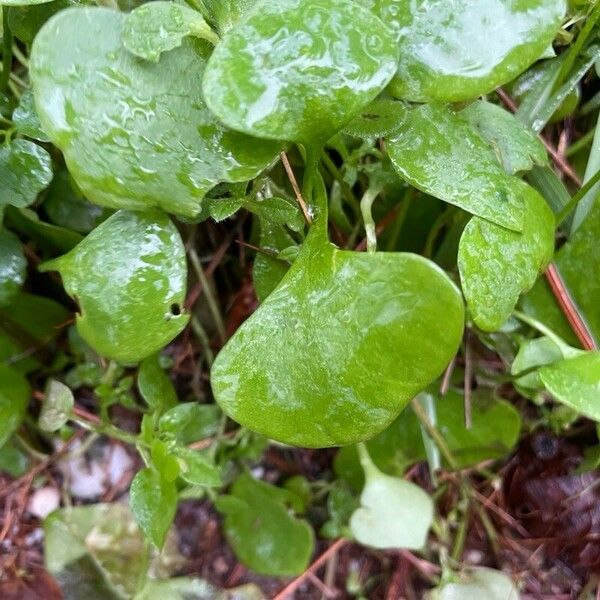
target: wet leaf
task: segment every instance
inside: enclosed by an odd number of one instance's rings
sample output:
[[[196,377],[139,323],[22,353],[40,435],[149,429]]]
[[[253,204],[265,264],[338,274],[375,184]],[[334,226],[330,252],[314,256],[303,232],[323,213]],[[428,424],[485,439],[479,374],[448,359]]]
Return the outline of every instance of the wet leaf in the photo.
[[[556,399],[583,415],[600,422],[600,405],[598,401],[600,394],[600,352],[589,352],[573,358],[555,362],[539,370],[539,377],[546,388]]]
[[[522,189],[520,195],[526,203],[522,233],[517,233],[476,217],[467,224],[459,243],[458,262],[463,290],[471,316],[478,327],[485,331],[497,331],[510,316],[521,294],[533,286],[539,274],[551,262],[554,251],[554,215],[543,198],[532,188],[517,180],[515,189]]]
[[[146,467],[137,473],[131,484],[130,491],[130,506],[136,521],[148,539],[158,548],[162,548],[168,531],[174,518],[177,505],[177,490],[174,483],[161,477],[157,471]]]
[[[456,576],[456,580],[444,584],[427,594],[427,600],[483,600],[519,600],[520,596],[519,590],[510,577],[501,571],[484,567],[472,567]]]
[[[236,130],[260,137],[303,142],[312,145],[322,144],[339,130],[383,89],[394,73],[398,52],[393,36],[381,21],[370,12],[355,3],[342,0],[282,0],[264,3],[224,36],[209,59],[203,83],[204,94],[209,108],[226,124]]]
[[[0,447],[3,446],[14,432],[20,425],[25,413],[30,396],[30,389],[28,383],[22,375],[13,369],[0,363]]]
[[[52,179],[52,162],[50,156],[46,150],[33,142],[21,139],[11,141],[9,145],[0,147],[0,216],[6,205],[13,205],[17,207],[24,207],[33,203],[40,192],[47,187]]]
[[[213,404],[207,405],[202,405],[191,402],[179,404],[168,411],[160,418],[159,425],[161,432],[167,434],[176,440],[181,444],[189,444],[210,437],[216,433],[221,414],[219,407]]]
[[[33,93],[27,89],[22,95],[17,106],[14,111],[12,117],[13,122],[16,127],[18,132],[23,135],[42,142],[48,142],[49,140],[45,133],[42,131],[40,122],[35,109]]]
[[[114,208],[142,209],[155,206],[190,219],[199,215],[203,196],[220,181],[243,181],[253,178],[278,156],[279,144],[258,141],[223,128],[205,106],[199,82],[204,72],[207,48],[199,42],[184,40],[182,46],[164,54],[157,64],[138,60],[124,48],[122,32],[127,18],[125,14],[99,7],[67,9],[46,24],[38,34],[32,48],[30,70],[40,120],[49,137],[63,152],[70,172],[86,196],[95,203]]]
[[[71,416],[74,404],[74,399],[72,391],[63,383],[53,379],[49,379],[47,384],[43,403],[38,423],[42,430],[50,432],[56,431],[63,427]]]
[[[260,0],[203,0],[203,3],[206,7],[210,15],[211,19],[216,25],[219,33],[223,34],[236,25]]]
[[[168,1],[158,0],[141,6],[135,9],[128,15],[123,32],[123,41],[126,49],[134,55],[146,60],[157,62],[162,53],[181,46],[183,39],[188,36],[200,37],[216,43],[219,39],[212,31],[200,13],[190,8],[186,5]]]
[[[143,360],[140,365],[138,373],[138,388],[142,397],[150,408],[160,414],[178,404],[178,400],[177,395],[171,380],[159,363],[159,355],[155,354]]]
[[[51,1],[49,0],[2,0],[2,5],[7,6],[25,6],[41,4]]]
[[[240,561],[256,572],[273,576],[290,576],[299,574],[307,567],[314,548],[314,537],[312,529],[306,521],[297,519],[291,515],[282,501],[279,489],[260,482],[255,482],[249,474],[243,474],[236,480],[229,495],[218,497],[215,503],[216,508],[225,516],[224,529],[228,540]]]
[[[517,354],[511,366],[511,374],[515,375],[533,367],[538,367],[553,363],[564,358],[561,348],[551,339],[545,336],[540,338],[528,339],[523,341],[520,346]],[[514,383],[523,392],[530,393],[544,388],[539,376],[539,372],[535,371],[519,378]]]
[[[424,105],[407,112],[406,118],[396,132],[388,141],[387,148],[394,167],[401,176],[418,189],[496,224],[519,232],[523,226],[523,201],[521,197],[522,189],[517,179],[506,174],[500,165],[494,152],[473,127],[459,115],[444,107],[435,105]]]
[[[8,10],[8,20],[10,29],[14,36],[25,43],[30,44],[33,40],[39,30],[47,20],[57,12],[71,5],[70,0],[55,0],[40,4],[31,4],[19,6],[11,6]]]
[[[222,483],[219,471],[211,461],[205,455],[200,452],[189,449],[183,446],[178,446],[172,449],[179,462],[181,471],[180,477],[190,484],[199,486],[216,487],[222,485]]]
[[[361,453],[361,460],[365,473],[366,482],[360,498],[361,506],[351,515],[350,528],[357,541],[361,544],[377,548],[403,548],[419,550],[424,547],[429,529],[433,520],[434,505],[432,500],[427,493],[415,484],[405,480],[388,476],[379,471],[369,457],[365,449]]]
[[[393,136],[404,121],[409,110],[405,104],[389,98],[379,98],[374,101],[363,108],[358,115],[347,124],[342,133],[364,139],[374,139],[384,137]]]
[[[0,229],[0,306],[5,306],[19,291],[25,279],[26,273],[27,262],[23,253],[21,242],[13,233],[5,229]]]
[[[566,9],[565,0],[486,0],[486,2],[433,0],[376,0],[378,11],[383,21],[395,29],[401,52],[397,73],[389,87],[395,95],[416,102],[428,101],[455,102],[476,98],[513,79],[543,55],[557,33]]]
[[[454,354],[462,336],[464,313],[460,294],[443,272],[430,262],[416,255],[385,253],[368,254],[337,250],[314,225],[298,257],[277,288],[238,330],[218,356],[212,368],[211,383],[216,400],[227,414],[246,427],[280,441],[298,446],[321,447],[348,444],[371,437],[390,423],[413,397],[441,373]]]
[[[600,340],[600,279],[597,275],[600,271],[600,245],[598,241],[600,234],[600,202],[596,201],[592,210],[581,225],[555,255],[554,263],[565,286],[596,341]],[[574,343],[572,330],[561,311],[545,279],[540,279],[523,301],[524,309],[548,326],[565,339]]]
[[[77,328],[82,338],[101,355],[128,364],[135,363],[156,352],[175,337],[185,325],[189,317],[182,313],[186,284],[185,252],[178,231],[166,216],[158,211],[143,213],[119,211],[101,224],[68,254],[43,264],[40,269],[44,271],[57,270],[61,273],[65,289],[78,300],[81,313],[77,318]]]
[[[510,174],[515,174],[521,171],[528,171],[535,165],[547,165],[547,157],[546,150],[540,139],[511,113],[498,106],[486,101],[477,101],[461,111],[460,115],[475,127],[482,137],[491,145],[498,156],[506,172]]]

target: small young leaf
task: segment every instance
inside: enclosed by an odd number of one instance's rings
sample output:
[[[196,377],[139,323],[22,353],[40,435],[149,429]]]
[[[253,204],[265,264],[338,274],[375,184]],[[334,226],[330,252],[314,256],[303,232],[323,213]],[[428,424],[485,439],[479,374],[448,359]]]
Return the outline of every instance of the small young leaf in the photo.
[[[45,149],[31,141],[21,139],[11,140],[9,145],[0,147],[0,216],[5,205],[13,205],[17,207],[25,207],[34,202],[40,192],[48,186],[52,179],[52,164],[51,157]]]
[[[13,369],[0,363],[0,448],[4,445],[19,426],[25,414],[26,407],[30,397],[30,389],[28,383],[22,375]]]
[[[225,516],[224,527],[227,538],[240,561],[256,572],[273,576],[292,576],[303,572],[307,566],[314,548],[314,537],[312,529],[306,521],[297,519],[290,514],[286,506],[282,503],[278,488],[260,482],[254,482],[251,476],[243,474],[236,481],[231,490],[231,495],[218,497],[214,506]]]
[[[388,152],[395,168],[401,176],[414,186],[429,194],[487,220],[519,232],[523,226],[523,204],[517,179],[506,174],[498,162],[498,158],[490,147],[469,123],[449,109],[439,105],[423,105],[410,111],[396,132],[388,141]]]
[[[230,217],[238,211],[244,204],[243,198],[230,198],[226,199],[211,199],[207,202],[208,206],[208,212],[213,219],[217,222],[220,222]]]
[[[452,2],[445,0],[377,0],[376,5],[383,21],[396,30],[399,45],[402,50],[397,72],[390,87],[395,95],[416,102],[430,101],[455,102],[476,98],[511,80],[540,58],[554,39],[566,10],[566,2],[562,0],[487,0],[480,2],[469,0],[456,0]]]
[[[511,374],[515,375],[521,372],[534,367],[539,367],[553,363],[565,358],[560,348],[554,341],[547,337],[543,336],[538,338],[524,340],[521,344],[518,352],[511,366]],[[543,385],[539,377],[539,373],[536,371],[523,376],[516,380],[515,384],[521,392],[531,393],[543,389]]]
[[[176,446],[173,450],[180,464],[180,477],[192,485],[211,487],[217,487],[222,485],[221,477],[217,468],[202,453],[187,448],[183,446]]]
[[[225,129],[208,110],[202,97],[200,82],[204,72],[207,49],[201,42],[185,39],[182,46],[164,54],[157,64],[138,59],[124,48],[122,31],[128,16],[116,11],[98,7],[68,8],[47,22],[36,37],[31,51],[30,74],[40,120],[50,139],[63,151],[69,171],[86,196],[95,203],[109,207],[139,210],[155,207],[189,218],[196,218],[201,212],[202,200],[206,193],[219,182],[245,181],[254,177],[277,158],[280,144],[257,140]]]
[[[38,423],[40,427],[43,431],[53,432],[58,430],[65,425],[71,415],[74,404],[74,399],[72,391],[63,383],[54,379],[50,379],[47,384],[45,395]]]
[[[342,132],[351,136],[369,140],[384,137],[393,137],[393,135],[401,126],[408,113],[407,105],[402,102],[387,98],[379,98],[374,101],[362,109],[359,114],[346,125]]]
[[[131,484],[130,491],[130,506],[136,521],[148,539],[158,548],[162,548],[168,531],[174,518],[177,505],[177,490],[174,483],[163,479],[157,471],[149,468],[145,468],[137,473]]]
[[[189,444],[210,437],[216,433],[221,414],[219,407],[213,404],[207,405],[202,405],[192,402],[179,404],[166,412],[160,419],[159,424],[160,431],[170,436],[182,445]]]
[[[183,39],[188,36],[195,36],[216,43],[218,39],[203,18],[201,14],[185,5],[169,1],[158,0],[153,2],[144,4],[134,9],[128,16],[123,31],[123,41],[126,49],[134,55],[146,60],[157,62],[162,53],[181,46]]]
[[[252,200],[248,199],[244,201],[244,207],[259,217],[263,221],[267,221],[273,224],[287,226],[295,232],[299,232],[303,229],[305,222],[297,203],[284,198],[274,197],[258,200]]]
[[[554,232],[555,222],[553,214],[542,197],[525,183],[516,180],[526,204],[524,221],[522,233],[514,232],[474,216],[468,224],[462,235],[459,246],[458,262],[463,290],[471,316],[478,327],[485,331],[496,331],[506,322],[513,310],[521,293],[528,291],[534,284],[539,274],[552,260],[554,249]]]
[[[12,117],[13,122],[16,127],[18,132],[23,135],[42,142],[47,142],[50,140],[43,131],[35,109],[33,94],[31,90],[26,90],[21,97],[19,101],[19,105],[14,110]]]
[[[521,171],[528,171],[535,165],[547,165],[547,156],[545,148],[541,140],[531,130],[527,128],[512,114],[501,107],[485,101],[477,101],[460,112],[461,117],[467,120],[494,149],[507,173],[515,174]]]
[[[146,358],[141,362],[138,373],[138,388],[141,395],[151,409],[161,414],[165,411],[177,405],[178,401],[177,395],[171,380],[159,364],[159,355],[155,354]]]
[[[350,528],[357,541],[362,544],[380,549],[395,548],[420,549],[424,547],[429,529],[433,520],[434,504],[428,494],[418,486],[408,481],[388,476],[377,469],[363,446],[361,454],[361,462],[365,472],[366,482],[360,498],[361,506],[351,515]]]
[[[11,232],[5,229],[0,229],[0,306],[4,306],[10,302],[13,297],[17,294],[25,279],[27,263],[22,249],[22,245],[18,238]]]
[[[371,437],[389,424],[413,397],[441,373],[456,351],[462,335],[464,311],[460,294],[445,274],[432,263],[416,255],[387,253],[360,253],[338,250],[321,236],[320,230],[313,225],[298,257],[277,288],[239,329],[217,357],[211,372],[211,384],[216,400],[230,417],[253,430],[288,444],[312,447],[345,445]],[[410,377],[396,377],[396,373],[410,373]]]
[[[597,400],[600,396],[600,352],[589,352],[579,356],[555,362],[538,370],[540,378],[546,388],[557,400],[581,414],[593,420],[600,421],[600,404]]]
[[[186,278],[185,250],[178,231],[166,216],[158,211],[143,213],[119,211],[101,224],[69,253],[39,266],[42,271],[57,270],[61,273],[66,290],[79,301],[81,314],[77,318],[77,327],[81,337],[101,355],[128,364],[136,363],[159,350],[182,330],[189,317],[180,311],[185,298]]]
[[[374,99],[392,77],[397,63],[398,49],[389,30],[373,13],[352,2],[344,0],[280,0],[276,2],[265,2],[224,36],[209,59],[203,81],[203,89],[208,106],[222,121],[233,129],[264,138],[302,142],[311,145],[323,143],[343,127],[365,104]]]

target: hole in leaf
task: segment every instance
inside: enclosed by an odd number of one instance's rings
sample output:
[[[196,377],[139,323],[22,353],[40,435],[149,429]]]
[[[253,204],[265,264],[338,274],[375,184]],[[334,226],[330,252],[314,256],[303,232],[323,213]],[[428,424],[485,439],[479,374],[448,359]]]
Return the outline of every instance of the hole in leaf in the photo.
[[[175,316],[178,316],[182,314],[181,308],[178,303],[173,303],[170,307],[171,314]]]

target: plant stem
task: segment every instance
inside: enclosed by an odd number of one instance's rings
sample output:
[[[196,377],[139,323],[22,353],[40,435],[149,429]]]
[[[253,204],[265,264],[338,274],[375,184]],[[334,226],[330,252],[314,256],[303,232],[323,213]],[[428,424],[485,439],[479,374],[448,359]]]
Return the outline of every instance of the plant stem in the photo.
[[[0,91],[4,92],[8,85],[12,67],[12,45],[13,39],[8,20],[8,11],[6,6],[2,6],[3,33],[2,60],[2,71],[0,74]]]
[[[556,223],[558,227],[561,224],[586,196],[591,189],[600,181],[600,168],[595,173],[580,189],[559,212],[556,217]]]
[[[377,252],[376,226],[372,214],[372,205],[382,189],[378,187],[369,187],[364,194],[360,202],[360,207],[363,219],[367,241],[367,252]]]

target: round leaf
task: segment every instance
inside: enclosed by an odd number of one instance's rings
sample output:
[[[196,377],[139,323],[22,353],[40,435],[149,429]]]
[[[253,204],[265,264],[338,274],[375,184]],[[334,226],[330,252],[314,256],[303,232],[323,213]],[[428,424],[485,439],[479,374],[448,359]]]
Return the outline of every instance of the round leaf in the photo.
[[[464,310],[459,292],[443,272],[432,263],[416,255],[385,253],[366,254],[339,250],[321,238],[314,229],[305,241],[300,254],[277,288],[242,326],[219,354],[212,368],[211,383],[217,401],[229,416],[248,428],[283,442],[300,446],[319,447],[343,445],[369,438],[386,427],[413,397],[441,373],[456,351],[462,337]]]
[[[376,97],[393,75],[397,61],[398,51],[393,37],[385,25],[370,12],[355,3],[344,0],[280,0],[276,2],[264,2],[239,24],[226,34],[211,56],[204,76],[203,87],[208,106],[225,123],[234,129],[261,137],[317,144],[324,142],[338,131],[366,104]]]
[[[145,213],[119,211],[101,224],[70,252],[41,266],[42,271],[57,270],[61,273],[66,290],[79,301],[81,314],[77,318],[77,327],[81,337],[101,355],[127,364],[135,363],[156,352],[175,337],[185,327],[188,317],[180,312],[185,298],[186,280],[185,251],[178,231],[165,215],[157,211]]]
[[[85,195],[95,203],[115,208],[143,209],[153,206],[190,218],[199,215],[202,198],[218,182],[244,181],[254,177],[277,157],[278,144],[263,142],[226,130],[206,108],[199,85],[205,68],[206,47],[195,41],[185,40],[181,47],[164,54],[157,64],[140,60],[124,49],[122,32],[127,16],[116,11],[89,7],[64,10],[46,23],[35,39],[31,55],[30,72],[40,120],[50,139],[63,151],[68,168]]]
[[[554,250],[554,230],[555,222],[553,214],[543,198],[525,183],[515,180],[515,187],[522,190],[522,196],[525,200],[526,208],[522,233],[517,233],[475,217],[467,225],[462,235],[459,246],[458,262],[463,290],[469,310],[475,323],[485,331],[497,331],[510,316],[521,294],[533,286],[539,274],[551,261]]]
[[[376,0],[383,20],[395,28],[401,52],[397,73],[390,86],[395,95],[416,102],[435,100],[445,102],[456,102],[480,96],[511,80],[542,56],[557,32],[566,9],[564,0],[443,0]]]
[[[21,242],[13,233],[5,229],[0,229],[0,307],[8,304],[21,287],[25,279],[27,262],[23,253]]]

